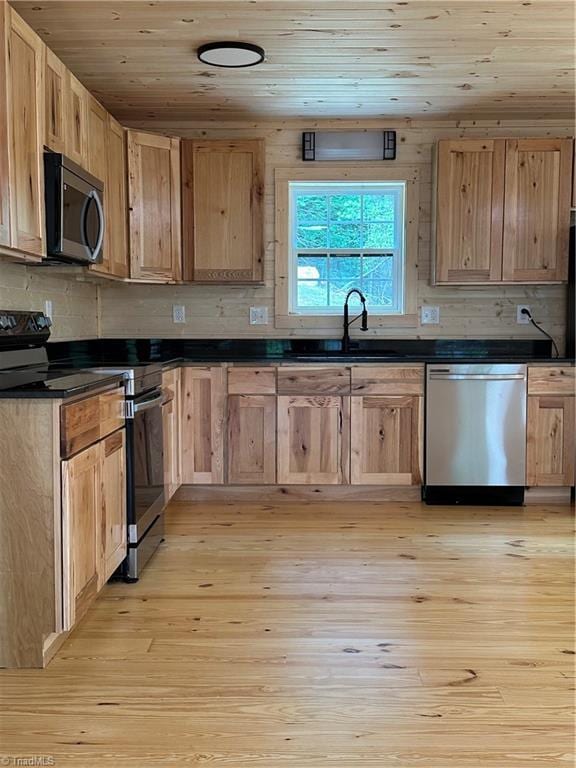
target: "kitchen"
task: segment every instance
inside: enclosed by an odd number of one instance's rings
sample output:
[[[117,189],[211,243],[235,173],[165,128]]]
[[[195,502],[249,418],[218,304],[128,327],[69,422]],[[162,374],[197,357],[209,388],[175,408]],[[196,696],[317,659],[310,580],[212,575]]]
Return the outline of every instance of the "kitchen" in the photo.
[[[466,2],[325,2],[315,11],[298,2],[15,2],[0,5],[0,500],[3,540],[0,600],[0,755],[7,765],[32,757],[70,765],[284,765],[521,766],[569,761],[573,733],[568,686],[573,667],[574,340],[574,153],[573,8],[571,3]]]

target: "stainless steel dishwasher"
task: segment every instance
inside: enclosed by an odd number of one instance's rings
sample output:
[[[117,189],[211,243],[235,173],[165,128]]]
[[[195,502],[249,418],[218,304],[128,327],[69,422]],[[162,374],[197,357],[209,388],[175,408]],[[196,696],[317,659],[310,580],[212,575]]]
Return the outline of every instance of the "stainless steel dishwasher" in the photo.
[[[527,375],[526,366],[521,364],[431,364],[427,366],[426,389],[425,483],[424,498],[427,503],[506,504],[522,504],[524,498],[526,447],[526,405]]]

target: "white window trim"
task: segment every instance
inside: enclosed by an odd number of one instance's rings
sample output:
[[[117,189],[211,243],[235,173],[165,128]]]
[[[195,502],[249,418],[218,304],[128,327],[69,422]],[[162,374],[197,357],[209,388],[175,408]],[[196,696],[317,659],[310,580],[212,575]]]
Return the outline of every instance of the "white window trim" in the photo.
[[[405,327],[417,327],[417,266],[419,198],[419,170],[417,166],[399,165],[388,166],[384,163],[376,167],[372,164],[334,165],[325,163],[311,165],[303,164],[293,167],[275,168],[275,327],[289,329],[306,329],[331,332],[341,330],[342,314],[311,313],[307,314],[295,313],[290,310],[291,253],[290,226],[290,182],[307,181],[322,183],[349,181],[359,182],[405,182],[404,251],[404,314],[370,314],[370,328],[377,332],[378,328]]]
[[[290,203],[289,222],[290,235],[289,252],[289,280],[288,284],[290,313],[301,317],[331,315],[342,316],[343,307],[298,307],[296,303],[297,285],[298,254],[302,252],[312,255],[316,253],[322,256],[336,254],[356,254],[364,256],[379,255],[384,251],[391,253],[394,258],[393,286],[396,295],[393,308],[383,306],[369,307],[370,314],[391,317],[404,315],[405,299],[404,281],[405,277],[405,225],[400,230],[396,247],[388,249],[373,249],[300,248],[295,247],[293,236],[296,229],[296,211],[293,202],[298,190],[292,188],[305,183],[307,194],[327,194],[333,188],[343,184],[347,185],[346,194],[361,194],[377,187],[380,192],[385,185],[393,186],[397,221],[401,216],[404,223],[406,214],[406,181],[367,182],[361,183],[343,181],[322,183],[310,182],[289,182]],[[354,287],[361,288],[360,284]]]

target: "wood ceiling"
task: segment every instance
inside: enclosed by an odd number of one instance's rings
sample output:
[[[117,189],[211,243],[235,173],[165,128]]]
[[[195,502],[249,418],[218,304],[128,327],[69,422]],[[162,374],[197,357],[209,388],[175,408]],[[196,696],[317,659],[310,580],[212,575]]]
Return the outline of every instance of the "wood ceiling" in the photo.
[[[372,0],[145,0],[13,0],[13,5],[61,58],[120,120],[226,120],[304,118],[456,117],[461,118],[572,118],[574,113],[574,0],[408,0],[392,2]],[[225,70],[205,66],[196,60],[195,51],[200,44],[221,39],[253,41],[267,49],[266,62],[255,69]]]

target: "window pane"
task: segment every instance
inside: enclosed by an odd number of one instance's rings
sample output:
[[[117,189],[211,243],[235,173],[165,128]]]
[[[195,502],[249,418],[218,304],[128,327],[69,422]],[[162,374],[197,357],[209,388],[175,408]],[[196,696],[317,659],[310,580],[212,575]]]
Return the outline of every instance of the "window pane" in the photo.
[[[330,280],[330,307],[343,307],[348,292],[353,288],[360,288],[359,281],[357,280]],[[361,303],[357,294],[353,294],[350,298],[349,303],[350,310],[359,311],[361,310]]]
[[[317,308],[327,306],[327,296],[328,292],[327,288],[328,284],[327,281],[314,281],[298,280],[297,287],[297,300],[298,306],[303,307]]]
[[[395,221],[395,199],[394,195],[364,195],[364,221]]]
[[[364,281],[362,289],[367,301],[368,309],[372,306],[392,306],[394,301],[394,294],[391,280],[377,280],[369,279]]]
[[[320,195],[298,195],[296,199],[296,208],[297,218],[299,223],[308,222],[323,222],[327,220],[328,212],[328,205],[326,196]]]
[[[391,223],[383,223],[381,224],[366,224],[366,234],[364,243],[364,247],[372,249],[377,248],[395,248],[394,235],[394,225]]]
[[[330,228],[329,237],[329,244],[331,248],[359,248],[363,247],[363,225],[359,224],[332,224]]]
[[[297,275],[298,279],[307,279],[311,280],[318,279],[327,279],[327,257],[320,256],[298,255],[297,268]]]
[[[338,221],[361,221],[361,195],[357,194],[345,194],[343,195],[335,195],[330,197],[330,219]]]
[[[393,276],[393,256],[389,255],[383,255],[381,256],[365,256],[363,259],[363,275],[364,279],[368,278],[377,279],[391,279]]]
[[[325,248],[327,245],[327,238],[328,230],[325,225],[303,225],[297,227],[296,246],[298,248]]]
[[[356,280],[359,284],[361,273],[361,257],[358,255],[352,255],[348,256],[331,256],[330,263],[330,279],[343,280]]]

